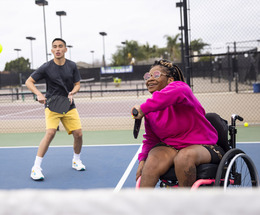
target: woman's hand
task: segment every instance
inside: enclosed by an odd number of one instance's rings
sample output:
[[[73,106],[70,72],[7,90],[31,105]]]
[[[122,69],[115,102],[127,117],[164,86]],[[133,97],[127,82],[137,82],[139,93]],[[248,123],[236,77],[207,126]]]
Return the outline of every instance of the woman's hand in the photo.
[[[136,182],[140,176],[141,176],[143,167],[145,162],[146,161],[141,161],[139,164],[136,174]]]
[[[131,110],[131,114],[132,113],[134,108],[138,111],[138,115],[137,116],[133,116],[134,119],[143,119],[141,118],[145,115],[144,114],[141,109],[139,105],[135,105]]]

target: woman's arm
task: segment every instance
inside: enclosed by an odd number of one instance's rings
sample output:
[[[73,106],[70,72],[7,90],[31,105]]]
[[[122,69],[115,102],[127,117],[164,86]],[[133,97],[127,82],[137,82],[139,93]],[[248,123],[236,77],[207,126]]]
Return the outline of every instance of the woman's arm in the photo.
[[[145,116],[148,112],[153,112],[163,110],[169,106],[170,106],[181,103],[188,102],[188,98],[190,93],[192,93],[192,92],[188,85],[183,82],[176,81],[178,82],[173,82],[168,85],[163,89],[159,91],[154,92],[152,98],[147,99],[145,103],[143,103],[140,107]]]
[[[146,160],[147,157],[149,152],[156,144],[160,142],[160,140],[155,134],[152,130],[149,123],[147,119],[146,119],[144,123],[145,127],[145,132],[143,136],[144,137],[142,149],[141,153],[139,153],[138,158],[139,161]]]

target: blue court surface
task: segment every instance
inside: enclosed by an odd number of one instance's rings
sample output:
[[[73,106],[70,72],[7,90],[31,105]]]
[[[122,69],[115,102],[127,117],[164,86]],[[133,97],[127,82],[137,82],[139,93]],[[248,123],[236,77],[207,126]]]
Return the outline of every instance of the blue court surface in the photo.
[[[118,145],[112,146],[84,146],[82,150],[81,158],[86,167],[86,171],[77,171],[71,168],[72,163],[73,147],[50,147],[44,158],[42,166],[45,179],[44,181],[33,181],[30,177],[30,173],[37,151],[37,147],[9,148],[0,148],[0,152],[1,162],[0,166],[1,170],[0,185],[0,189],[22,189],[26,188],[45,189],[85,189],[108,188],[115,188],[126,171],[129,165],[133,159],[140,145],[126,145],[122,146]],[[130,171],[129,175],[126,179],[123,187],[134,187],[135,183],[135,171]],[[136,170],[137,166],[133,168]]]
[[[72,163],[73,147],[50,147],[44,158],[42,166],[45,179],[44,181],[33,181],[30,177],[30,173],[38,147],[4,147],[0,148],[0,154],[1,160],[0,167],[1,171],[0,184],[0,189],[63,189],[89,189],[108,188],[118,190],[126,188],[135,188],[135,176],[138,164],[137,159],[138,150],[140,149],[140,145],[136,144],[131,145],[115,145],[83,146],[81,158],[86,167],[86,171],[77,171],[71,168]],[[243,150],[253,161],[257,168],[259,174],[260,171],[260,157],[258,154],[260,150],[260,143],[238,143],[236,147]]]

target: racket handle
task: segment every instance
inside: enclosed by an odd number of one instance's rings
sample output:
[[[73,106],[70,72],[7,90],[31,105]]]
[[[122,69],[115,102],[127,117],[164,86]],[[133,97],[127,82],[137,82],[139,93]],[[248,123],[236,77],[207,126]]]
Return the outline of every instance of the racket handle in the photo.
[[[133,116],[138,116],[138,111],[135,107],[132,111]]]

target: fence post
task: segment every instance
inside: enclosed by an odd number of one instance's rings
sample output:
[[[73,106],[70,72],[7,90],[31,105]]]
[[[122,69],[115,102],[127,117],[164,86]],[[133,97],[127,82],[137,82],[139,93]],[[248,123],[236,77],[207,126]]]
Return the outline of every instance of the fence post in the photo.
[[[235,73],[235,90],[237,94],[238,92],[238,78],[239,74],[237,73]]]
[[[90,84],[89,88],[90,86],[90,99],[92,99],[92,86]]]
[[[210,71],[210,77],[211,83],[213,83],[213,79],[214,67],[214,60],[212,60],[212,55],[210,55],[211,68]]]
[[[236,42],[234,42],[234,51],[233,66],[233,74],[235,77],[235,90],[237,94],[238,92],[238,75],[239,77],[238,70],[237,60],[236,47]]]
[[[188,26],[188,15],[187,0],[183,0],[183,8],[184,14],[183,12],[184,18],[184,32],[185,50],[185,65],[186,77],[186,81],[189,86],[191,86],[190,79],[191,74],[190,59],[190,50],[189,37],[189,33],[188,31],[190,30]]]
[[[228,53],[227,58],[228,56],[227,60],[228,58],[228,78],[229,92],[231,92],[231,85],[232,75],[231,71],[230,58],[230,48],[228,45],[227,49],[228,47]]]
[[[19,99],[19,89],[17,88],[15,88],[16,92],[16,97],[18,101]]]
[[[100,85],[101,97],[103,97],[102,86],[102,82],[100,82]]]

